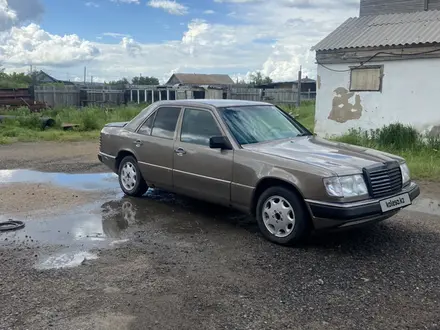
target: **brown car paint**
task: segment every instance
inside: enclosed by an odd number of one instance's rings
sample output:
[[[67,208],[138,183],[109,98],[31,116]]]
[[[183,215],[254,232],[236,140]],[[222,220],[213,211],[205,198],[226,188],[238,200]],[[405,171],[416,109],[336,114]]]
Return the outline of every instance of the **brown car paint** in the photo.
[[[325,177],[361,174],[363,167],[391,160],[403,161],[401,157],[371,149],[330,141],[314,136],[304,136],[295,138],[241,146],[236,142],[219,115],[217,108],[226,106],[271,105],[267,103],[229,100],[181,100],[157,102],[145,109],[136,117],[125,125],[109,125],[103,128],[101,134],[100,160],[117,173],[117,162],[121,160],[121,155],[132,154],[137,158],[142,173],[148,185],[238,209],[245,212],[253,213],[255,204],[254,195],[258,185],[266,180],[277,180],[288,184],[302,196],[310,213],[309,202],[315,202],[343,207],[376,202],[369,197],[345,198],[330,197],[327,193],[323,183]],[[184,108],[197,109],[207,111],[215,118],[219,129],[229,140],[233,150],[221,150],[193,144],[181,142],[179,138]],[[164,106],[181,107],[181,110],[173,140],[139,134],[135,131],[159,108]],[[338,226],[347,222],[336,223],[333,219],[319,218],[311,215],[315,228],[324,228]],[[380,214],[355,220],[369,221],[386,219],[396,213]],[[186,153],[176,153],[177,148],[182,148]],[[418,189],[415,184],[411,182],[411,188]]]

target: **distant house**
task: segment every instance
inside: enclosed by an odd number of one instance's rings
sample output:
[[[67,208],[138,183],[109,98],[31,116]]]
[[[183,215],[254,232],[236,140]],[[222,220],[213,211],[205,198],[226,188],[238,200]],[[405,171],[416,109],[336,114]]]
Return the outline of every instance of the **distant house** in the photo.
[[[234,81],[230,77],[229,75],[223,74],[198,74],[178,73],[174,73],[170,78],[165,85],[172,86],[176,85],[193,86],[201,86],[205,85],[214,86],[222,86],[233,85]]]
[[[36,83],[39,84],[55,84],[74,85],[74,83],[69,81],[65,81],[59,80],[51,76],[45,72],[41,70],[37,73],[36,74]]]
[[[298,80],[294,80],[296,81],[291,81],[275,82],[267,84],[264,84],[256,86],[257,88],[274,89],[288,89],[296,91],[298,91]],[[301,80],[301,91],[304,93],[311,91],[309,92],[316,92],[316,80],[306,77]]]
[[[438,109],[437,82],[440,76],[440,10],[440,1],[432,1],[408,0],[404,1],[386,0],[360,0],[360,17],[348,19],[313,48],[316,52],[317,72],[316,133],[324,135],[340,135],[346,133],[351,129],[376,129],[388,124],[398,122],[412,125],[420,131],[427,133],[434,132],[440,128],[440,113]]]

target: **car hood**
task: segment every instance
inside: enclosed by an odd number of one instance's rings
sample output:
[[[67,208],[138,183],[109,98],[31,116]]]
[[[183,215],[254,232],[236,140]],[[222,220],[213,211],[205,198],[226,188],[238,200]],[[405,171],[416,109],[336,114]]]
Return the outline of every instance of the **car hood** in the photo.
[[[338,175],[344,175],[360,173],[363,167],[394,160],[402,161],[403,159],[397,156],[376,150],[327,140],[314,136],[308,136],[304,137],[298,137],[293,139],[277,141],[266,143],[242,146],[246,149],[254,152],[279,157],[285,159],[289,159],[328,169]]]

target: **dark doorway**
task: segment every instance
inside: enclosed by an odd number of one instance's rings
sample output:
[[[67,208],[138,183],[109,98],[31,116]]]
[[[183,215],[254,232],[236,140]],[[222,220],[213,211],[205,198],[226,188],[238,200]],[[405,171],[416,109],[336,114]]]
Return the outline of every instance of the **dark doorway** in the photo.
[[[205,99],[205,91],[194,91],[193,93],[194,99]]]

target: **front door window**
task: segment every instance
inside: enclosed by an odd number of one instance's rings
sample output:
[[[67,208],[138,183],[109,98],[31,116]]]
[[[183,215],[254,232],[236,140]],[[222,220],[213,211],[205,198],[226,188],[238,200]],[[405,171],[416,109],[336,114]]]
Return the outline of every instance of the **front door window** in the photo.
[[[210,112],[202,110],[192,109],[186,109],[184,114],[182,126],[181,131],[180,141],[182,142],[206,146],[209,146],[209,142],[210,138],[214,136],[218,136],[222,135],[219,129],[215,120]]]

